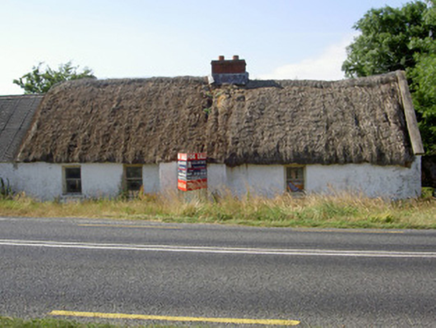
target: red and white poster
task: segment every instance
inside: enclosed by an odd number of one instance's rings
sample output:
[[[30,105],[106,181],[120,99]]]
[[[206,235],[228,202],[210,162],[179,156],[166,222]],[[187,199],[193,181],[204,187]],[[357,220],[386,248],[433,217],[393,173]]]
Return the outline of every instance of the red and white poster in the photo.
[[[207,165],[206,161],[207,157],[206,153],[178,153],[178,189],[185,191],[189,191],[207,188]]]

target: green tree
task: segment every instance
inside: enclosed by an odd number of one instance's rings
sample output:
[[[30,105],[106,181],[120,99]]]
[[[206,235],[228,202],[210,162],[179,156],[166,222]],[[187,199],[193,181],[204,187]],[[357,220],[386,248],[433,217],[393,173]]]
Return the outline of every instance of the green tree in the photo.
[[[436,154],[436,42],[434,38],[436,31],[436,0],[429,1],[429,6],[424,15],[424,23],[430,31],[428,36],[423,39],[415,39],[411,41],[410,48],[419,50],[413,55],[417,65],[408,69],[408,75],[412,82],[411,87],[414,106],[419,118],[420,131],[428,154]]]
[[[419,49],[415,48],[411,48],[410,43],[414,40],[427,38],[431,30],[431,26],[425,23],[425,13],[427,9],[427,4],[417,0],[416,2],[408,3],[401,8],[394,8],[387,6],[380,9],[370,9],[352,28],[362,32],[347,49],[347,58],[342,67],[347,77],[359,77],[385,73],[391,71],[400,70],[405,70],[409,67],[414,67],[416,63],[414,55]]]
[[[397,70],[404,70],[407,74],[425,148],[428,154],[436,153],[436,39],[436,0],[410,2],[399,8],[386,7],[378,9],[371,9],[354,25],[355,29],[361,32],[347,49],[347,58],[342,67],[347,77],[359,77],[385,73]]]
[[[95,78],[92,71],[85,67],[82,72],[78,72],[78,66],[73,66],[71,61],[65,64],[61,64],[58,70],[51,69],[48,65],[44,71],[42,67],[44,63],[40,63],[32,68],[32,71],[24,75],[18,79],[13,80],[13,83],[19,85],[25,92],[25,94],[30,94],[45,93],[54,85],[61,82],[85,78]]]

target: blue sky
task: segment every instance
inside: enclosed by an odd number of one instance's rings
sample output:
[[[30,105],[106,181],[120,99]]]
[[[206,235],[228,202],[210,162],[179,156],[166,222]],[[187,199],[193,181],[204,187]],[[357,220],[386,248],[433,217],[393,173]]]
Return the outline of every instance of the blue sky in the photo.
[[[204,77],[210,73],[210,62],[221,54],[228,58],[238,55],[247,61],[247,69],[251,78],[306,79],[336,80],[344,77],[340,67],[345,57],[345,48],[357,34],[352,27],[370,8],[379,8],[384,6],[401,7],[407,0],[211,0],[77,0],[73,1],[53,0],[0,0],[0,33],[1,39],[0,64],[0,95],[21,94],[22,90],[11,81],[25,74],[41,61],[54,68],[71,60],[74,65],[91,68],[98,78],[112,78],[191,75]]]

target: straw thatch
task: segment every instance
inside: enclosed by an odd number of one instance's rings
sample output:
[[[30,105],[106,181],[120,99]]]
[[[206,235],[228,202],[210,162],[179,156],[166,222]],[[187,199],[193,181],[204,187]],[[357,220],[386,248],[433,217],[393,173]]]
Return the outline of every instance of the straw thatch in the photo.
[[[382,165],[408,165],[414,157],[407,128],[397,73],[366,78],[333,82],[309,81],[251,81],[245,86],[223,85],[219,87],[210,87],[205,79],[189,77],[109,80],[80,80],[63,83],[49,91],[40,106],[33,127],[22,146],[19,156],[20,161],[41,161],[63,163],[80,162],[154,163],[176,161],[178,152],[207,152],[210,162],[223,163],[233,166],[247,163],[256,164],[298,164],[371,163]]]

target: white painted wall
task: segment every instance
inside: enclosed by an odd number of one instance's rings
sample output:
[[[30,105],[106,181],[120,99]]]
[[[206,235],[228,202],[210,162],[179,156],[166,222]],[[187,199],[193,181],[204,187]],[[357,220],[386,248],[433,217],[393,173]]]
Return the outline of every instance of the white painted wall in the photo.
[[[222,164],[208,164],[207,167],[208,190],[210,192],[229,190],[229,188],[227,184],[228,182],[226,168],[226,166]]]
[[[283,193],[285,189],[285,168],[281,165],[243,165],[233,168],[227,167],[226,171],[227,177],[227,184],[233,194],[242,195],[248,192],[251,194],[256,195],[271,197],[275,195]]]
[[[415,161],[410,168],[395,166],[376,166],[368,164],[326,165],[307,165],[305,171],[305,188],[307,193],[328,193],[346,191],[361,193],[371,197],[407,198],[419,196],[421,191],[421,158],[417,156]],[[241,196],[249,192],[254,195],[261,195],[270,197],[285,192],[286,166],[278,165],[244,165],[233,168],[227,167],[223,164],[209,164],[208,169],[208,191],[229,191],[237,195]],[[29,195],[38,199],[47,200],[62,196],[63,189],[62,164],[36,163],[24,163],[18,164],[0,163],[0,178],[8,178],[14,191],[24,191]],[[82,167],[82,194],[86,197],[114,197],[119,195],[123,173],[123,164],[76,164]],[[165,193],[177,191],[177,162],[155,165],[143,165],[144,192],[149,193],[161,192]]]
[[[0,177],[7,180],[8,178],[13,191],[23,191],[28,195],[43,200],[50,200],[62,194],[62,173],[61,166],[53,164],[41,163],[18,164],[2,163],[0,165]]]
[[[368,164],[324,165],[308,165],[305,169],[305,189],[307,193],[330,194],[343,191],[363,194],[370,197],[383,197],[399,199],[418,197],[421,193],[421,157],[417,156],[410,168],[399,166],[379,166]],[[270,197],[286,191],[285,181],[286,177],[286,167],[281,165],[244,165],[233,168],[226,168],[226,182],[220,185],[227,185],[231,192],[240,196],[248,193]],[[208,185],[210,190],[213,185],[210,181]]]
[[[38,162],[39,163],[22,163],[13,165],[9,163],[0,163],[0,177],[9,179],[12,189],[17,192],[23,191],[28,195],[37,199],[44,200],[51,200],[57,197],[64,197],[63,192],[63,167],[74,166],[81,166],[82,193],[81,197],[94,198],[115,197],[119,195],[122,187],[123,169],[123,165],[110,163],[96,164],[69,164],[63,165]],[[148,193],[159,192],[159,165],[143,165],[143,171],[144,191]]]
[[[123,165],[110,163],[97,164],[76,164],[81,166],[82,195],[86,197],[99,198],[112,198],[119,195],[122,189],[123,169]]]
[[[123,164],[105,163],[103,164],[80,164],[82,176],[82,194],[86,197],[115,197],[119,195],[122,189],[122,185],[124,169]],[[155,193],[159,192],[159,165],[143,165],[142,168],[144,193]]]
[[[330,193],[340,191],[348,191],[365,194],[370,197],[385,197],[397,199],[416,197],[421,196],[421,157],[417,156],[410,168],[399,166],[377,166],[369,164],[358,164],[336,165],[322,166],[324,165],[311,165],[306,167],[306,191],[316,193]]]
[[[323,165],[308,165],[305,169],[305,189],[307,193],[331,194],[337,192],[352,192],[357,194],[361,193],[370,197],[386,197],[396,199],[419,197],[421,193],[421,157],[417,156],[410,168],[399,166],[377,166],[369,164]],[[259,195],[271,197],[285,192],[286,167],[279,165],[244,165],[233,168],[215,164],[212,171],[212,166],[208,165],[208,185],[209,191],[222,189],[228,190],[237,195],[241,196],[249,192],[254,195]]]
[[[147,193],[157,193],[160,191],[160,187],[159,180],[160,182],[159,173],[159,165],[155,164],[153,165],[143,165],[143,182],[144,192]]]
[[[160,163],[159,166],[159,172],[160,190],[158,190],[162,193],[168,193],[177,192],[177,185],[178,167],[178,163],[176,162],[171,162],[169,163]]]

